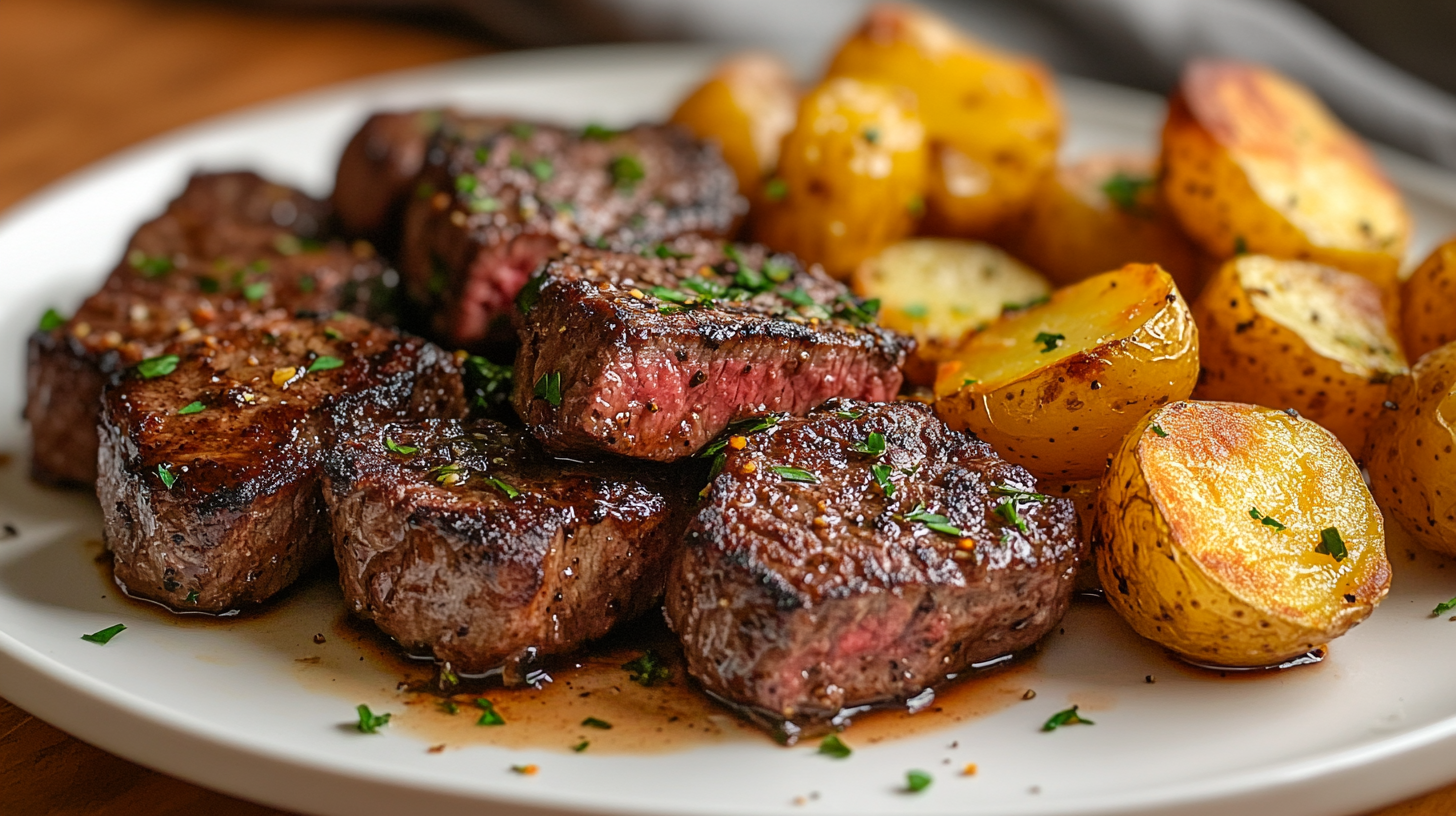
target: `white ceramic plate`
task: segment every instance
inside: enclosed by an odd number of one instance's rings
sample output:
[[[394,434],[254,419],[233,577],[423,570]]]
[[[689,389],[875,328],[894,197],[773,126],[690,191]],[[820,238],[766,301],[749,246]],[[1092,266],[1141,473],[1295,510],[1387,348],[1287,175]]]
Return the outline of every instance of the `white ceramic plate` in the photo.
[[[287,600],[286,610],[232,627],[176,622],[122,599],[95,564],[100,514],[89,496],[43,489],[25,479],[26,437],[21,421],[24,339],[45,307],[73,308],[102,279],[132,230],[173,196],[194,168],[253,167],[323,195],[342,143],[371,108],[445,102],[578,122],[620,123],[662,116],[715,58],[710,51],[670,47],[522,53],[463,62],[345,86],[232,115],[149,142],[66,179],[10,211],[0,226],[0,447],[13,457],[0,472],[0,518],[20,533],[0,540],[0,695],[83,739],[151,767],[246,798],[303,812],[357,816],[411,812],[709,814],[834,813],[1099,814],[1353,814],[1456,779],[1455,624],[1429,617],[1432,606],[1456,593],[1456,570],[1391,533],[1394,591],[1372,619],[1338,642],[1324,665],[1251,680],[1221,680],[1180,669],[1099,604],[1078,604],[1038,660],[978,692],[996,696],[1034,687],[1035,700],[990,704],[977,716],[869,745],[845,733],[856,754],[843,762],[745,737],[652,755],[468,746],[428,754],[429,735],[409,725],[429,712],[402,708],[390,670],[344,639],[315,647],[312,634],[330,631],[339,614],[338,592],[321,582]],[[1160,100],[1134,92],[1069,80],[1063,85],[1071,122],[1068,150],[1153,146],[1161,113]],[[1456,227],[1456,180],[1436,169],[1383,153],[1388,168],[1407,194],[1421,230],[1412,253],[1418,257]],[[380,736],[363,736],[348,725],[359,702],[397,714]],[[1050,713],[1077,702],[1096,725],[1039,732]],[[937,781],[919,796],[902,793],[906,769],[928,769]],[[118,621],[131,627],[104,648],[78,638]],[[536,776],[512,774],[509,765],[539,764]],[[974,777],[957,775],[966,761],[980,765]],[[296,662],[324,652],[318,665]]]

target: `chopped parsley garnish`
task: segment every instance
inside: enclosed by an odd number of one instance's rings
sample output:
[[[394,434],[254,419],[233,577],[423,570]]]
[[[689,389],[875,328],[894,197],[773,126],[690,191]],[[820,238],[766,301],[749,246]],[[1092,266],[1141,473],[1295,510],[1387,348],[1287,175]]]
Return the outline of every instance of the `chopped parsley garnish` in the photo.
[[[195,278],[199,291],[205,293],[212,294],[220,291],[221,285],[218,280],[210,276],[198,276]]]
[[[324,355],[317,358],[308,366],[307,371],[310,373],[336,369],[342,367],[344,364],[342,360],[336,357]]]
[[[1246,241],[1242,235],[1235,236],[1233,250],[1235,256],[1248,254],[1248,250]]]
[[[615,130],[595,123],[589,123],[583,130],[581,135],[583,139],[602,141],[608,140],[615,137],[619,132]]]
[[[835,415],[839,418],[849,420],[855,420],[860,418],[863,416],[863,412],[846,411],[834,411]]]
[[[891,480],[890,477],[893,470],[890,466],[881,464],[876,464],[871,467],[872,475],[885,496],[892,499],[896,491],[896,487]]]
[[[1023,302],[1004,302],[1002,305],[1002,311],[1017,311],[1026,309],[1050,302],[1050,295],[1042,295]]]
[[[518,489],[506,482],[496,477],[488,477],[483,481],[502,492],[508,499],[516,499],[522,494]]]
[[[1014,526],[1022,533],[1028,532],[1028,525],[1017,509],[1015,500],[1007,498],[994,508],[994,514],[1001,518],[1008,524]]]
[[[773,202],[778,202],[784,200],[789,190],[787,182],[781,178],[772,178],[765,183],[763,192],[766,199]]]
[[[159,464],[157,468],[157,473],[160,479],[166,488],[170,490],[177,481],[177,477],[171,472],[170,467],[166,464]]]
[[[534,764],[529,764],[525,765],[512,765],[509,769],[513,772],[521,775],[530,776],[534,775],[539,772],[539,767]]]
[[[1329,555],[1338,562],[1343,560],[1349,555],[1346,546],[1337,528],[1332,527],[1321,530],[1321,541],[1314,551]]]
[[[823,739],[818,746],[818,753],[836,759],[845,759],[852,755],[852,749],[844,743],[838,735],[831,734]]]
[[[612,727],[611,723],[595,717],[588,717],[581,722],[582,727],[588,727],[603,730],[610,730]]]
[[[682,286],[700,295],[712,298],[721,297],[727,294],[728,288],[718,282],[703,278],[689,278],[681,282]]]
[[[623,664],[621,668],[629,672],[629,679],[645,687],[650,687],[658,682],[670,679],[671,671],[653,650],[649,649],[636,659]]]
[[[490,155],[490,151],[488,147],[484,146],[478,146],[474,152],[474,157],[477,163],[481,165],[484,165],[488,163]]]
[[[390,437],[386,437],[385,441],[385,445],[388,450],[394,453],[407,456],[412,455],[418,452],[417,446],[404,445],[397,443]]]
[[[274,247],[281,255],[291,256],[306,252],[314,252],[323,248],[324,244],[319,241],[311,239],[304,239],[292,234],[285,233],[276,237],[274,241]]]
[[[432,472],[437,482],[446,485],[452,485],[458,483],[469,477],[468,470],[461,464],[452,462],[435,468]]]
[[[1074,705],[1071,708],[1058,712],[1050,717],[1042,726],[1041,731],[1053,731],[1062,726],[1077,724],[1095,725],[1095,723],[1080,716],[1078,712],[1078,706]]]
[[[550,405],[559,407],[562,403],[561,376],[560,372],[553,372],[542,375],[533,386],[533,396],[547,401]]]
[[[499,200],[493,197],[486,195],[478,195],[468,200],[467,205],[468,209],[473,213],[490,213],[499,211],[501,208],[501,204]]]
[[[1149,427],[1158,437],[1163,438],[1167,437],[1168,433],[1157,423],[1152,423]]]
[[[388,712],[375,715],[367,705],[361,704],[356,709],[358,716],[357,730],[366,734],[377,734],[380,727],[388,724],[392,715]]]
[[[834,316],[859,325],[873,323],[877,318],[881,304],[879,298],[856,302],[853,298],[842,295],[839,299],[840,308],[835,312]]]
[[[513,377],[513,370],[511,366],[497,364],[483,357],[472,355],[467,358],[463,367],[463,380],[466,392],[475,407],[488,409],[503,405],[509,398]]]
[[[193,401],[193,402],[176,411],[178,415],[188,415],[202,412],[207,408],[201,401]]]
[[[339,340],[343,339],[343,333],[332,327],[326,327],[322,330],[325,337],[332,340]]]
[[[653,286],[648,292],[654,297],[676,303],[686,303],[694,299],[692,296],[663,286]]]
[[[86,641],[103,645],[107,644],[118,634],[128,628],[123,624],[116,624],[94,633],[82,635],[81,639]]]
[[[459,713],[459,705],[453,700],[446,699],[448,700],[441,701],[439,705],[441,710],[446,713],[451,715],[455,715]]]
[[[1435,616],[1441,616],[1453,610],[1456,610],[1456,598],[1451,598],[1453,599],[1438,604],[1434,609],[1432,615]]]
[[[1060,347],[1065,339],[1064,335],[1059,333],[1055,334],[1046,332],[1039,332],[1034,339],[1034,342],[1044,346],[1040,353],[1047,353]]]
[[[176,355],[163,355],[142,360],[135,365],[136,372],[145,379],[152,379],[168,375],[175,371],[181,359]]]
[[[245,299],[251,303],[256,303],[265,297],[269,291],[269,284],[265,282],[256,282],[243,287],[242,293]]]
[[[925,212],[925,201],[923,196],[919,195],[915,195],[910,200],[907,206],[908,213],[914,218],[919,218],[923,216]]]
[[[632,191],[638,183],[645,178],[645,170],[641,162],[635,157],[628,155],[623,155],[612,159],[608,167],[614,188],[628,192]]]
[[[817,305],[816,301],[807,292],[801,288],[797,288],[787,291],[780,291],[779,296],[788,301],[798,306],[809,307]]]
[[[816,484],[820,481],[817,475],[809,471],[795,467],[789,466],[772,466],[771,470],[785,481]]]
[[[769,280],[775,283],[782,283],[788,280],[793,272],[793,264],[783,256],[774,255],[764,261],[762,272]]]
[[[1275,519],[1259,511],[1257,507],[1251,507],[1249,513],[1250,517],[1264,525],[1268,526],[1277,531],[1282,531],[1287,529],[1286,525]]]
[[[297,280],[297,286],[300,292],[307,293],[311,293],[315,291],[316,287],[316,280],[311,276],[303,276]]]
[[[910,793],[919,793],[925,790],[932,784],[933,778],[929,773],[919,770],[911,770],[906,773],[906,790]]]
[[[476,724],[479,726],[495,726],[504,725],[507,723],[500,714],[496,711],[492,702],[485,697],[475,699],[475,704],[478,708],[482,709],[482,713]]]
[[[717,440],[705,447],[699,456],[705,458],[714,456],[722,451],[727,445],[732,436],[753,434],[774,427],[784,415],[780,414],[767,414],[761,416],[749,418],[730,423]]]
[[[884,435],[879,432],[871,432],[864,443],[855,443],[850,447],[856,452],[877,457],[884,454],[886,449],[886,441]]]
[[[539,300],[541,288],[546,283],[546,276],[542,274],[529,279],[518,295],[516,300],[517,308],[523,315],[528,314]]]
[[[1132,176],[1119,171],[1112,175],[1102,186],[1102,190],[1107,197],[1118,209],[1130,214],[1138,214],[1142,211],[1137,200],[1144,189],[1150,188],[1154,183],[1154,178],[1147,176]]]
[[[682,259],[692,257],[692,253],[686,252],[679,252],[673,249],[664,243],[660,243],[650,252],[656,257],[660,259]]]
[[[989,491],[994,494],[1008,497],[1015,500],[1022,501],[1045,502],[1051,499],[1047,495],[1024,490],[1011,485],[1003,484],[992,484]]]
[[[872,145],[874,145],[878,143],[880,136],[879,129],[872,127],[868,127],[863,130],[861,134],[865,141]]]
[[[936,532],[957,537],[963,537],[966,533],[958,527],[951,524],[948,518],[943,515],[929,512],[923,503],[918,503],[912,511],[902,516],[905,521],[917,522]]]
[[[528,168],[532,175],[542,182],[548,181],[554,176],[554,168],[550,160],[542,158],[531,160],[528,164]]]
[[[584,751],[589,747],[590,743],[588,740],[582,740],[582,741],[571,747],[574,752],[580,753]]]
[[[928,316],[929,310],[927,305],[916,303],[905,306],[902,310],[905,314],[913,319],[923,319]]]
[[[462,193],[470,193],[474,191],[478,184],[478,179],[472,174],[463,174],[455,178],[455,186],[456,190]]]
[[[185,603],[196,604],[200,596],[200,593],[196,590],[194,590],[189,592],[185,599]]]
[[[55,308],[50,308],[45,311],[40,320],[38,328],[42,331],[51,331],[65,324],[66,320]]]
[[[128,256],[128,262],[131,267],[147,278],[156,278],[167,274],[175,268],[172,260],[164,256],[150,256],[140,250],[133,250]]]
[[[536,129],[534,125],[523,122],[517,122],[509,125],[510,132],[519,139],[525,140],[530,138],[535,133]]]

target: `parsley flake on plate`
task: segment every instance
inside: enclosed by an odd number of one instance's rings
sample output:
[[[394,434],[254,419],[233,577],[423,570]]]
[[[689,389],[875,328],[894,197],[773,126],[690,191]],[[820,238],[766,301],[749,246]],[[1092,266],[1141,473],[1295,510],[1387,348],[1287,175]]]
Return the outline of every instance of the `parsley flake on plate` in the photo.
[[[844,759],[852,756],[852,749],[842,741],[838,735],[831,734],[823,739],[820,743],[818,747],[817,753],[828,756],[835,759]]]
[[[1053,731],[1063,726],[1077,724],[1095,725],[1095,723],[1080,716],[1078,710],[1078,706],[1074,705],[1053,715],[1042,726],[1041,731]]]
[[[358,716],[357,730],[366,734],[377,734],[380,727],[388,724],[392,716],[390,713],[374,714],[367,705],[361,704],[356,708]]]
[[[93,633],[82,635],[81,639],[86,641],[103,645],[107,644],[118,634],[128,628],[123,624],[116,624]]]

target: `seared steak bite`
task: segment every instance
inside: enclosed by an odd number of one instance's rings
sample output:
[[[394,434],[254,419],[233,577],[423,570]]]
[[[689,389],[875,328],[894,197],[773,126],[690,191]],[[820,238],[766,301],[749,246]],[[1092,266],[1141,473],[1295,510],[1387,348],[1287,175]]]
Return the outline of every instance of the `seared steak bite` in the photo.
[[[685,538],[685,547],[668,581],[666,614],[683,643],[690,673],[708,690],[779,728],[785,736],[843,721],[859,707],[909,700],[979,663],[1028,648],[1051,629],[1068,607],[1083,547],[1071,501],[1034,494],[1035,481],[1023,468],[1001,461],[987,444],[948,429],[923,403],[875,404],[835,399],[803,418],[769,419],[722,442],[720,470]]]
[[[29,340],[26,415],[31,423],[33,445],[32,474],[41,481],[89,487],[96,479],[97,421],[103,385],[125,367],[157,353],[167,342],[246,323],[266,314],[345,311],[379,314],[380,294],[387,294],[386,270],[367,245],[350,246],[316,239],[329,213],[324,203],[248,172],[196,175],[160,217],[142,226],[133,236],[121,264],[67,322],[35,332]]]
[[[803,413],[834,396],[881,400],[893,399],[902,384],[901,366],[911,340],[873,324],[873,311],[816,268],[805,270],[789,255],[771,255],[763,247],[732,245],[686,236],[638,255],[577,248],[548,264],[521,295],[519,322],[522,343],[516,360],[515,409],[537,436],[552,450],[594,449],[665,462],[693,455],[734,420],[764,412]]]
[[[116,581],[130,594],[186,611],[225,612],[268,599],[328,553],[329,537],[320,488],[320,454],[336,429],[372,420],[461,415],[465,405],[454,358],[431,344],[351,316],[326,319],[278,319],[174,344],[134,366],[105,395],[102,419],[98,495],[104,516],[104,541],[113,554]]]
[[[651,608],[661,596],[665,575],[692,507],[690,490],[662,469],[553,460],[526,434],[492,421],[425,420],[390,424],[351,436],[328,454],[326,497],[332,518],[335,552],[346,601],[356,614],[371,620],[413,654],[432,654],[458,674],[480,675],[502,669],[506,683],[527,682],[539,657],[566,653]]]
[[[747,206],[736,192],[736,180],[714,146],[696,140],[672,126],[642,126],[619,132],[593,127],[583,131],[490,118],[464,118],[447,114],[431,148],[415,194],[407,209],[400,262],[408,294],[430,317],[429,330],[442,342],[455,346],[475,346],[489,339],[510,338],[507,316],[516,293],[547,257],[582,241],[622,249],[687,233],[728,235]]]
[[[440,126],[444,112],[437,110],[375,113],[368,118],[346,146],[341,156],[331,200],[342,230],[347,235],[365,237],[389,252],[398,242],[404,206],[415,187],[418,173],[423,166],[429,142]]]

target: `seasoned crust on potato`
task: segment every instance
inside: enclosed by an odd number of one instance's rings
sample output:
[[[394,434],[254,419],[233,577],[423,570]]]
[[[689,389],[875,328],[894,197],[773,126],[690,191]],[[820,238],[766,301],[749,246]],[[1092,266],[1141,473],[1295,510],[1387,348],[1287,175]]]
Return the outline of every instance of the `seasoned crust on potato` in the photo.
[[[1394,290],[1397,273],[1411,230],[1411,221],[1399,194],[1358,137],[1349,131],[1306,89],[1268,69],[1234,61],[1199,60],[1189,64],[1170,103],[1162,134],[1162,192],[1188,235],[1215,257],[1226,258],[1244,251],[1277,257],[1309,260],[1360,274],[1388,290]]]
[[[1014,314],[970,337],[940,363],[936,384],[936,412],[954,428],[973,431],[1009,459],[1027,468],[1040,478],[1074,480],[1100,477],[1109,455],[1148,409],[1189,396],[1198,376],[1198,338],[1192,317],[1172,278],[1155,265],[1132,264],[1054,292],[1047,303]]]
[[[1268,667],[1313,650],[1365,619],[1387,593],[1392,572],[1385,555],[1383,519],[1350,456],[1331,434],[1314,422],[1279,411],[1244,404],[1184,401],[1153,410],[1128,435],[1104,477],[1099,498],[1097,565],[1108,601],[1138,633],[1197,663],[1234,667]]]
[[[1383,508],[1423,546],[1443,554],[1456,555],[1456,433],[1449,418],[1456,415],[1456,345],[1445,345],[1427,353],[1407,373],[1392,380],[1386,404],[1370,428],[1366,459],[1374,493]]]
[[[1415,361],[1431,350],[1456,340],[1456,239],[1451,239],[1434,250],[1402,284],[1400,301],[1401,313],[1401,328],[1408,359]]]
[[[1194,394],[1197,399],[1245,402],[1276,408],[1293,408],[1332,431],[1356,458],[1362,456],[1367,430],[1385,401],[1390,379],[1407,370],[1405,358],[1386,321],[1378,286],[1357,275],[1310,263],[1247,255],[1230,260],[1217,272],[1192,308],[1199,332],[1203,371]]]

